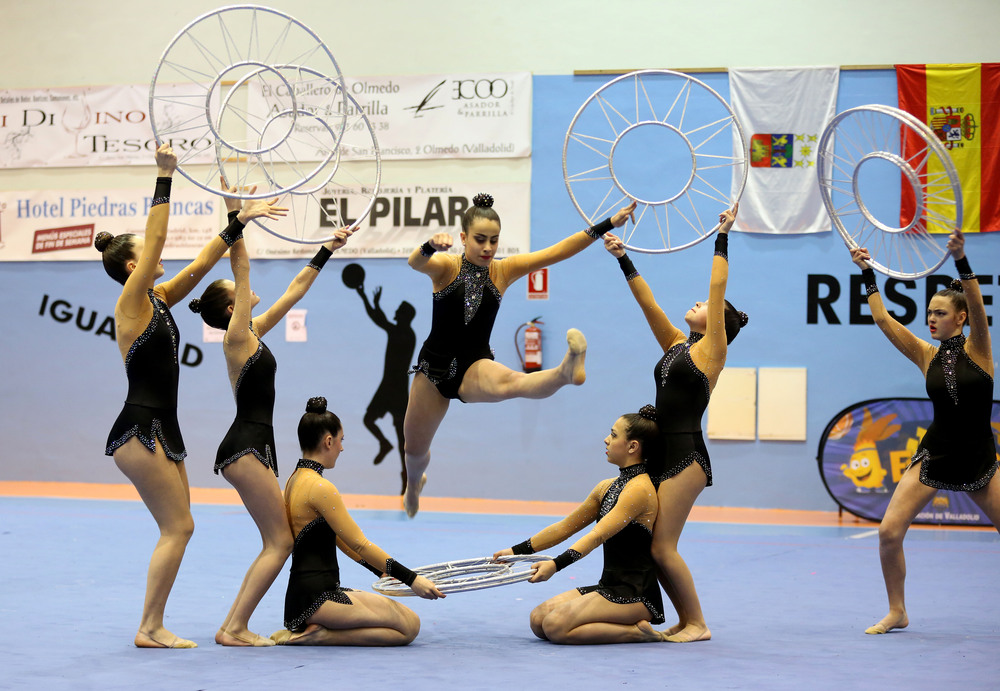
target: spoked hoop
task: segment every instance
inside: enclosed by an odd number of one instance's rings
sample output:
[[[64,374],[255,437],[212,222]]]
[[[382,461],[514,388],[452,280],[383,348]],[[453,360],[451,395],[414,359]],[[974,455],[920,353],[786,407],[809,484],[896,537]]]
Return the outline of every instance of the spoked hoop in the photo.
[[[932,129],[909,113],[893,107],[875,104],[852,108],[837,115],[826,128],[820,140],[817,170],[824,203],[835,226],[849,248],[868,247],[872,268],[894,278],[909,281],[935,272],[948,259],[947,234],[962,225],[963,208],[960,181],[950,156]],[[894,203],[902,198],[901,207]]]
[[[529,579],[534,574],[529,564],[552,559],[548,556],[536,554],[507,556],[494,561],[491,557],[476,558],[446,562],[416,568],[414,571],[430,580],[445,594],[490,588],[515,583]],[[397,597],[415,596],[414,592],[406,585],[394,578],[386,576],[372,585],[373,589],[385,595]]]
[[[326,83],[332,93],[303,96],[297,107],[297,123],[288,142],[293,153],[278,172],[285,173],[289,171],[302,176],[300,182],[282,196],[280,203],[289,208],[288,216],[278,220],[255,219],[255,223],[274,235],[292,242],[310,244],[327,242],[340,227],[357,228],[370,213],[379,194],[381,175],[381,158],[374,129],[363,108],[352,96],[339,86],[324,81],[323,75],[314,73],[315,83]],[[232,173],[238,181],[246,176],[239,162],[219,163],[228,185]],[[343,130],[338,133],[323,114],[327,111],[346,114]],[[268,167],[260,171],[274,190],[282,182],[272,178]],[[324,157],[320,163],[302,163],[298,161],[312,160],[315,151]],[[308,76],[312,71],[297,67],[296,73]],[[262,97],[257,93],[251,96],[251,103]]]
[[[747,179],[747,147],[743,131],[731,107],[716,91],[696,78],[670,70],[641,70],[617,77],[596,90],[579,108],[567,131],[563,149],[563,175],[573,205],[589,224],[602,220],[633,200],[637,203],[635,221],[622,239],[630,250],[648,253],[665,253],[680,250],[700,242],[718,229],[718,213],[739,199]]]
[[[316,34],[291,16],[264,6],[240,5],[221,8],[202,15],[183,28],[166,48],[151,80],[149,102],[150,123],[157,141],[171,143],[178,154],[178,172],[203,189],[232,198],[263,199],[294,190],[325,170],[346,127],[347,113],[327,109],[319,115],[325,122],[318,131],[334,144],[308,160],[320,162],[309,166],[300,163],[293,145],[301,120],[310,120],[300,102],[318,91],[334,96],[343,91],[343,78],[333,55]],[[215,163],[195,172],[190,165],[209,147],[218,151]],[[241,189],[258,184],[257,193],[219,191],[218,180],[225,166],[229,183]],[[252,87],[267,96],[268,110],[250,110],[247,94]]]

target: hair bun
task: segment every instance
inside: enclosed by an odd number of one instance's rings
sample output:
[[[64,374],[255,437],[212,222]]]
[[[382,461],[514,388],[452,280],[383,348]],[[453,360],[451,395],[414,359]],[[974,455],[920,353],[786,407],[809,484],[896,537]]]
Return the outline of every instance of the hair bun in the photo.
[[[316,397],[313,397],[308,400],[306,407],[306,412],[320,414],[327,412],[327,398],[320,396]]]
[[[196,314],[201,312],[201,300],[198,298],[194,298],[189,301],[189,309]]]
[[[474,196],[472,201],[474,206],[484,208],[492,208],[495,199],[489,193],[479,193]]]
[[[97,250],[103,252],[115,237],[110,233],[105,231],[101,231],[95,236],[94,245]]]
[[[741,328],[747,325],[749,318],[747,314],[743,311],[739,311],[738,313],[740,325]]]
[[[657,411],[654,405],[647,404],[642,406],[638,412],[638,415],[648,420],[657,421]]]
[[[964,293],[963,285],[959,279],[953,279],[949,285],[949,289],[957,292]]]

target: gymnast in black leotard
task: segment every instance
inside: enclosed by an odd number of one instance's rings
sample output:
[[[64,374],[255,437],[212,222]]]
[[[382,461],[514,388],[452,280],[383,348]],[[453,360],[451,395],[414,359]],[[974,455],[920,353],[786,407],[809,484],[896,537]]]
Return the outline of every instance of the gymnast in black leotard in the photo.
[[[171,183],[178,160],[170,147],[162,144],[156,151],[158,176],[144,235],[99,233],[94,240],[108,274],[124,286],[115,308],[116,340],[125,363],[129,386],[126,402],[109,435],[105,451],[133,484],[156,521],[161,534],[149,564],[145,603],[134,645],[141,647],[195,648],[195,642],[175,636],[162,625],[164,608],[193,528],[188,484],[184,462],[186,451],[177,420],[178,354],[178,331],[168,308],[186,296],[228,249],[224,238],[233,231],[231,226],[202,249],[197,258],[170,280],[154,283],[165,273],[160,259],[166,239]],[[267,203],[255,205],[253,213],[266,213]]]
[[[581,332],[571,328],[567,334],[569,348],[560,366],[528,374],[514,371],[494,361],[489,340],[503,294],[509,285],[524,275],[576,255],[611,228],[623,225],[635,209],[634,203],[589,230],[579,232],[545,249],[495,260],[501,225],[490,196],[482,193],[474,198],[474,205],[463,214],[461,239],[465,246],[462,255],[442,253],[454,244],[450,233],[438,233],[409,256],[408,265],[432,278],[434,298],[431,332],[419,353],[404,423],[407,482],[403,506],[411,517],[417,513],[433,436],[445,416],[451,399],[467,402],[493,402],[517,398],[546,398],[567,384],[581,385],[585,379],[586,340]]]
[[[690,571],[677,550],[677,543],[687,518],[700,492],[712,482],[711,467],[701,428],[701,421],[711,393],[725,364],[728,344],[748,321],[746,315],[734,309],[724,298],[728,277],[728,233],[739,210],[736,206],[721,214],[711,275],[708,302],[698,302],[684,317],[691,334],[687,335],[672,324],[657,304],[649,287],[633,266],[620,239],[611,234],[605,235],[605,247],[617,258],[631,290],[664,354],[655,367],[657,421],[660,429],[660,452],[649,463],[649,474],[657,488],[659,510],[654,530],[652,553],[659,567],[660,580],[678,614],[679,622],[665,632],[665,641],[686,642],[710,639],[711,633],[705,621]]]
[[[367,538],[351,517],[338,490],[323,474],[324,470],[333,469],[343,448],[343,431],[339,418],[327,410],[325,397],[311,398],[297,429],[303,456],[286,484],[284,497],[288,520],[295,538],[284,609],[285,629],[272,635],[272,639],[280,644],[381,646],[406,645],[414,639],[420,628],[419,616],[403,605],[382,595],[341,587],[337,548],[379,576],[385,573],[407,584],[417,595],[426,599],[445,597],[430,581],[403,566]]]
[[[927,392],[933,406],[933,420],[896,487],[879,528],[880,559],[889,603],[889,613],[865,632],[878,635],[908,625],[904,596],[905,564],[902,543],[912,521],[940,489],[966,491],[995,525],[1000,527],[1000,481],[996,476],[997,457],[991,421],[994,365],[986,312],[979,284],[964,254],[964,235],[956,229],[946,243],[961,279],[931,298],[927,312],[930,336],[940,344],[936,347],[919,338],[894,319],[881,300],[867,248],[851,249],[852,260],[863,270],[872,317],[891,343],[925,374]],[[966,323],[970,326],[967,340],[963,333]]]
[[[217,452],[215,467],[237,490],[259,530],[263,544],[261,551],[250,567],[234,602],[215,638],[222,645],[272,646],[274,641],[248,631],[249,618],[279,572],[292,549],[292,539],[285,517],[284,504],[276,477],[278,473],[272,422],[275,395],[274,382],[276,362],[262,339],[307,292],[332,252],[343,246],[353,230],[341,229],[335,233],[335,239],[322,246],[309,264],[301,270],[280,299],[260,316],[252,318],[252,310],[261,300],[250,288],[248,255],[242,236],[235,238],[230,253],[234,281],[220,279],[209,286],[200,300],[191,300],[191,310],[198,311],[209,326],[226,330],[223,347],[237,406],[236,416]],[[226,201],[234,207],[229,213],[239,213],[239,200]],[[275,207],[271,213],[283,216],[284,209]]]
[[[617,420],[605,440],[607,461],[620,468],[619,476],[599,483],[584,503],[563,520],[549,526],[524,542],[494,554],[494,558],[515,554],[530,554],[554,546],[596,520],[596,524],[588,534],[555,559],[534,564],[531,582],[547,581],[555,572],[580,559],[600,545],[604,545],[604,568],[598,585],[575,588],[552,598],[534,608],[530,617],[531,630],[540,638],[556,643],[577,644],[651,642],[663,640],[650,624],[663,622],[663,606],[650,549],[657,510],[656,493],[647,473],[646,452],[654,449],[657,437],[656,409],[645,405],[637,414],[627,414]]]

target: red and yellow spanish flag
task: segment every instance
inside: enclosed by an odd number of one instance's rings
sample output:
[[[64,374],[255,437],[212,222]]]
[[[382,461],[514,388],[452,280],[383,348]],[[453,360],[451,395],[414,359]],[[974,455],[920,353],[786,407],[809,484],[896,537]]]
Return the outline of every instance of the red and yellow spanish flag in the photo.
[[[963,198],[963,232],[1000,231],[1000,63],[896,65],[899,107],[929,125],[950,154],[959,176]],[[904,184],[900,220],[912,218],[914,211],[913,192]],[[914,150],[903,152],[907,159],[918,154],[919,144],[908,141],[908,147]]]

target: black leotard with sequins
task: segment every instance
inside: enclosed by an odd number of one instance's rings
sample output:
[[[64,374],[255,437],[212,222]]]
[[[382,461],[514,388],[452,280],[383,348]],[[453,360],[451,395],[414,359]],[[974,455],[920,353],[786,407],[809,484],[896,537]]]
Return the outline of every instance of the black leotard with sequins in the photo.
[[[502,297],[501,293],[491,278],[489,267],[479,267],[462,256],[460,269],[456,278],[443,289],[433,295],[434,299],[431,330],[418,355],[418,363],[412,370],[422,372],[446,398],[458,398],[458,391],[465,373],[474,362],[483,359],[494,359],[489,340]]]
[[[603,543],[604,567],[598,585],[577,588],[581,594],[596,591],[609,601],[619,604],[643,603],[650,612],[650,623],[657,624],[664,622],[662,599],[656,576],[656,566],[651,555],[652,534],[649,528],[634,520]],[[616,505],[623,489],[630,480],[647,472],[645,463],[622,468],[619,477],[612,482],[602,498],[598,521],[602,520]]]
[[[125,359],[125,365],[129,386],[124,406],[109,434],[106,445],[106,455],[111,455],[131,438],[136,436],[150,451],[154,451],[157,438],[167,457],[174,461],[183,461],[187,454],[177,419],[177,400],[179,373],[178,347],[179,333],[166,303],[150,289],[147,293],[153,308],[153,314],[148,326],[130,347]]]
[[[657,422],[660,433],[660,448],[656,458],[648,463],[650,477],[656,487],[665,479],[676,475],[696,461],[703,469],[707,478],[707,487],[712,484],[711,466],[701,427],[701,421],[710,396],[709,378],[695,366],[690,354],[691,346],[703,338],[701,333],[692,333],[686,341],[670,348],[659,361],[654,370],[656,393]]]
[[[237,408],[235,419],[218,449],[214,468],[215,474],[231,463],[248,454],[253,454],[259,461],[278,475],[272,422],[275,397],[274,385],[276,368],[276,362],[271,351],[259,338],[257,350],[243,365],[234,390]]]
[[[284,625],[289,631],[298,632],[304,628],[308,619],[327,601],[349,605],[353,604],[347,593],[351,590],[340,587],[339,570],[337,555],[336,534],[321,516],[305,526],[295,538],[284,608]]]
[[[940,489],[971,491],[982,488],[990,481],[997,469],[996,450],[991,423],[993,391],[993,379],[970,359],[964,348],[965,336],[961,334],[942,342],[928,367],[926,377],[926,390],[933,406],[934,417],[911,462],[921,462],[920,479],[925,485]]]

